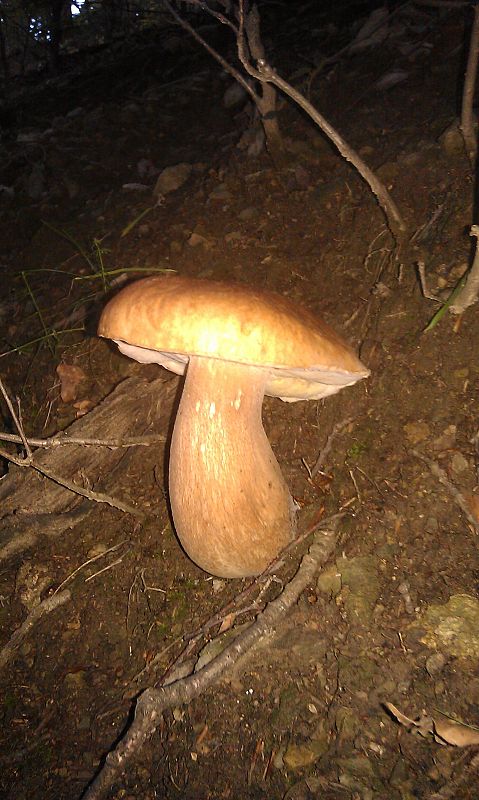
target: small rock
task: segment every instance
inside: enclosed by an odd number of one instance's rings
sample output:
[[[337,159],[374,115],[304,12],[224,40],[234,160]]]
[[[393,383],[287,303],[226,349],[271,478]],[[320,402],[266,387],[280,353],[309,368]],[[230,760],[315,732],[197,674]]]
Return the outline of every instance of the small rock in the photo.
[[[433,677],[439,674],[443,669],[446,663],[446,658],[442,653],[438,652],[428,657],[425,664],[428,674]]]
[[[339,742],[353,741],[362,726],[361,721],[357,714],[352,709],[345,707],[339,707],[335,719],[335,725],[338,735]]]
[[[431,516],[426,519],[424,527],[426,532],[434,534],[438,532],[439,528],[439,524],[437,518]]]
[[[343,774],[349,776],[362,779],[373,777],[374,773],[373,766],[370,759],[365,756],[353,756],[351,757],[339,758],[337,762]],[[351,785],[345,781],[341,781],[341,775],[339,779],[343,785]]]
[[[451,467],[452,471],[455,475],[459,475],[469,469],[469,463],[462,453],[456,452],[453,456],[451,463]]]
[[[410,444],[414,445],[427,439],[430,435],[430,429],[426,422],[412,422],[404,425],[403,429]]]
[[[326,753],[328,748],[324,741],[312,740],[303,744],[290,744],[284,754],[283,759],[284,763],[288,769],[295,770],[308,766],[314,763]]]
[[[43,163],[37,161],[33,166],[29,176],[28,176],[26,184],[26,191],[28,196],[33,200],[37,200],[41,198],[45,191],[45,184],[46,180],[45,171],[45,167]]]
[[[220,184],[213,189],[208,196],[208,200],[228,201],[233,199],[233,196],[224,183]]]
[[[133,183],[126,183],[122,185],[122,189],[126,190],[127,191],[148,191],[150,187],[144,184],[132,182]]]
[[[389,161],[384,163],[376,169],[377,175],[386,183],[393,181],[397,178],[400,172],[400,165],[395,161]]]
[[[105,553],[108,549],[106,544],[98,542],[93,547],[88,550],[87,555],[87,559],[89,560],[94,558]]]
[[[423,161],[423,153],[415,151],[413,152],[405,153],[399,156],[398,156],[397,162],[403,165],[409,167],[415,166]]]
[[[370,622],[373,609],[379,597],[380,591],[378,572],[378,558],[374,556],[365,556],[350,559],[346,558],[337,559],[336,564],[337,571],[340,575],[342,588],[341,596],[346,610],[350,616],[351,621],[366,624]]]
[[[19,569],[17,573],[15,582],[16,592],[21,602],[29,612],[40,604],[43,592],[52,585],[53,579],[50,573],[49,569],[46,565],[30,562],[24,562]]]
[[[408,79],[409,73],[400,69],[395,69],[387,72],[378,80],[374,83],[374,88],[380,91],[386,91]]]
[[[306,780],[300,780],[299,782],[290,787],[286,793],[283,797],[283,800],[311,800],[311,795],[310,788]]]
[[[138,175],[141,179],[146,179],[154,177],[158,174],[158,170],[150,159],[143,158],[138,161],[137,165],[137,169]]]
[[[255,128],[251,128],[245,131],[241,137],[237,145],[238,149],[246,151],[248,156],[253,158],[259,156],[263,150],[265,145],[265,138],[263,129],[256,126]]]
[[[224,239],[226,243],[232,243],[237,242],[242,240],[242,234],[238,231],[234,231],[225,235]]]
[[[42,138],[43,133],[40,131],[31,131],[26,133],[19,133],[17,136],[17,143],[24,143],[26,144],[30,143],[34,143]]]
[[[64,678],[64,683],[66,687],[70,690],[80,690],[86,687],[86,679],[85,681],[86,673],[84,670],[78,670],[78,671],[67,673]]]
[[[307,702],[305,695],[296,685],[292,684],[285,687],[281,692],[277,706],[270,715],[270,725],[272,729],[282,731],[291,728],[296,718],[306,706]]]
[[[248,94],[245,88],[235,80],[226,90],[223,96],[223,106],[227,109],[233,108],[244,104],[248,97]]]
[[[302,189],[306,189],[310,186],[312,179],[311,172],[304,167],[300,163],[294,167],[294,175],[297,186]]]
[[[467,367],[457,369],[452,372],[454,379],[461,383],[469,379],[469,373],[470,375],[469,368]]]
[[[257,209],[250,207],[242,210],[238,215],[240,220],[244,221],[248,221],[252,219],[256,216],[257,212]]]
[[[90,731],[92,723],[92,718],[87,714],[83,714],[80,718],[77,724],[77,730],[81,730]],[[85,758],[85,753],[84,756]]]
[[[438,648],[447,653],[458,658],[475,660],[479,659],[479,601],[474,597],[464,594],[451,596],[445,605],[431,605],[427,607],[421,617],[409,627],[412,633],[416,628],[422,631],[421,642],[434,649]]]
[[[188,240],[188,245],[191,247],[203,246],[206,249],[210,249],[214,245],[213,241],[195,232],[193,232]]]
[[[154,196],[165,195],[175,191],[185,184],[192,172],[192,165],[187,163],[181,163],[164,168],[159,175],[153,191]]]
[[[459,129],[458,122],[455,120],[440,136],[438,140],[440,145],[448,156],[452,156],[460,154],[464,154],[464,139]]]
[[[337,567],[334,565],[327,568],[322,572],[317,580],[316,587],[318,591],[329,596],[336,596],[341,591],[341,575]]]
[[[434,449],[440,451],[449,449],[453,447],[456,441],[457,429],[457,425],[449,425],[443,432],[439,437],[434,440],[433,445]]]

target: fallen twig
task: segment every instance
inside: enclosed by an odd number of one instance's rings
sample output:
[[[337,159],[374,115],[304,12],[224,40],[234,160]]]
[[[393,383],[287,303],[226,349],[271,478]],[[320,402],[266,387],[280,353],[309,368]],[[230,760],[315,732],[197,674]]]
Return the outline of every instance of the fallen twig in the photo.
[[[145,519],[145,514],[139,510],[128,504],[114,498],[106,494],[83,488],[69,479],[60,476],[48,469],[35,463],[32,455],[22,458],[16,457],[1,448],[0,449],[0,456],[20,467],[30,468],[38,472],[50,480],[78,495],[82,496],[94,502],[107,504],[119,510],[132,515],[141,520]]]
[[[351,163],[356,169],[375,195],[384,213],[390,229],[399,244],[405,239],[406,225],[396,204],[384,184],[359,155],[305,97],[287,82],[279,76],[265,60],[258,60],[256,69],[252,66],[247,55],[244,30],[244,0],[239,0],[239,24],[237,38],[238,56],[247,73],[258,81],[271,83],[296,102],[327,136],[331,140],[345,160]]]
[[[96,446],[112,448],[123,448],[134,446],[148,446],[153,444],[164,443],[167,438],[163,435],[151,435],[140,437],[127,437],[119,439],[103,439],[76,437],[71,437],[67,435],[58,435],[44,439],[28,437],[24,439],[18,435],[0,432],[0,441],[4,441],[21,444],[22,443],[35,447],[46,449],[72,444],[84,446]]]
[[[369,167],[360,156],[301,93],[279,76],[265,60],[263,48],[259,39],[259,17],[257,8],[245,9],[244,0],[238,0],[238,5],[235,9],[238,22],[234,22],[222,12],[211,8],[201,0],[191,0],[192,4],[197,6],[231,29],[236,39],[238,58],[247,74],[259,82],[262,87],[262,96],[254,90],[248,81],[210,46],[175,10],[169,0],[163,0],[163,4],[178,23],[194,37],[240,84],[249,94],[260,112],[267,141],[274,140],[278,146],[283,146],[276,117],[275,98],[268,86],[274,86],[294,101],[319,127],[334,144],[343,158],[352,164],[375,195],[384,214],[389,227],[398,245],[404,243],[407,227],[396,204],[382,181]],[[274,123],[272,130],[268,126]]]
[[[270,602],[254,623],[202,669],[187,678],[175,682],[166,687],[145,690],[138,700],[133,721],[126,734],[114,750],[108,754],[105,764],[84,795],[84,800],[99,800],[124,770],[128,760],[139,751],[145,742],[154,732],[160,723],[164,711],[173,706],[187,703],[200,694],[217,681],[224,672],[235,664],[237,660],[262,639],[272,632],[282,617],[297,601],[302,592],[314,577],[319,568],[327,561],[333,552],[336,542],[336,531],[334,529],[316,534],[308,553],[303,557],[297,573],[284,589],[278,598]]]
[[[311,470],[311,477],[313,479],[324,463],[332,447],[333,442],[337,435],[352,422],[352,418],[347,418],[335,424],[332,431],[328,436],[324,448],[321,450],[315,463]]]
[[[418,261],[417,264],[418,276],[420,281],[421,289],[423,296],[427,299],[432,300],[436,302],[441,302],[440,298],[428,288],[427,278],[425,270],[426,269],[424,261]]]
[[[0,378],[0,391],[4,398],[18,432],[20,441],[25,445],[26,457],[15,456],[0,447],[0,456],[20,467],[33,469],[52,481],[74,493],[95,502],[107,504],[117,509],[141,519],[145,518],[144,513],[133,507],[106,494],[93,491],[80,486],[72,481],[59,475],[52,471],[36,463],[28,440],[25,435],[21,421],[17,415],[3,383]]]
[[[477,126],[476,118],[473,110],[476,80],[479,56],[479,8],[477,4],[473,4],[473,8],[474,18],[470,37],[469,50],[463,90],[460,129],[462,133],[467,154],[472,168],[474,168],[477,154],[477,134],[476,130]]]
[[[128,540],[124,540],[94,556],[84,562],[65,578],[55,591],[54,595],[60,592],[60,590],[82,570],[90,564],[95,562],[100,559],[105,557],[108,553],[114,552],[128,542]],[[86,582],[90,579],[88,578],[84,581]]]
[[[66,528],[72,528],[83,520],[87,513],[84,509],[85,504],[81,503],[79,508],[59,514],[48,513],[44,514],[29,514],[17,515],[11,527],[13,529],[11,538],[0,549],[0,564],[10,558],[17,555],[34,546],[42,537],[55,538],[64,532]]]
[[[345,516],[345,512],[341,512],[327,517],[312,525],[282,550],[277,557],[260,575],[255,577],[242,591],[231,599],[217,612],[199,627],[192,631],[179,637],[164,648],[136,675],[130,680],[130,685],[134,683],[138,684],[142,678],[159,664],[166,653],[181,642],[186,642],[184,647],[168,666],[161,677],[161,684],[163,685],[173,670],[190,656],[200,638],[213,628],[221,624],[227,615],[235,610],[239,613],[246,609],[237,609],[251,594],[259,586],[279,567],[288,553],[300,544],[309,536],[319,530],[337,526],[339,520]],[[257,604],[265,587],[261,587],[259,596],[252,604]]]
[[[51,596],[43,601],[31,611],[25,620],[13,634],[9,640],[0,651],[0,668],[5,666],[22,644],[31,629],[45,614],[49,613],[72,598],[69,589],[62,592]]]
[[[447,477],[446,473],[437,462],[425,456],[413,448],[411,452],[415,457],[427,464],[431,472],[448,490],[467,518],[469,522],[473,527],[475,531],[479,533],[479,524],[477,520],[471,513],[466,498]]]

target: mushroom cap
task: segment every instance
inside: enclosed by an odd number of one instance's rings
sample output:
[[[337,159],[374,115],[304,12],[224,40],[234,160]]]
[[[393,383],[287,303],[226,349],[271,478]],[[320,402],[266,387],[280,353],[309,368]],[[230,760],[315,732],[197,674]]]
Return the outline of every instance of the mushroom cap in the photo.
[[[190,355],[212,358],[260,367],[266,370],[266,394],[291,401],[324,397],[369,375],[367,370],[350,347],[324,322],[308,311],[282,296],[239,284],[210,281],[180,276],[156,276],[137,281],[124,288],[106,306],[99,321],[99,335],[115,340],[121,352],[143,363],[158,363],[178,374],[183,374]]]

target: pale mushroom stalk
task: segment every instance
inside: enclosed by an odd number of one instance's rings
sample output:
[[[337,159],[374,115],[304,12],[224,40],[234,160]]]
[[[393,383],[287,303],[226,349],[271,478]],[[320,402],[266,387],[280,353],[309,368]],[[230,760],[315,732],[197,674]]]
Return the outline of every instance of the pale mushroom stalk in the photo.
[[[207,572],[225,577],[244,577],[260,573],[294,535],[294,504],[262,425],[261,411],[268,371],[262,368],[205,357],[190,356],[170,449],[169,486],[171,507],[176,531],[190,558]]]

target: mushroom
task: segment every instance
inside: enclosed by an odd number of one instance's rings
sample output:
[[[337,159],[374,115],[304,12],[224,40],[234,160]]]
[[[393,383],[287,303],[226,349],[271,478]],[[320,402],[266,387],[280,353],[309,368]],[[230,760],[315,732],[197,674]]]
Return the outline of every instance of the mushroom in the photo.
[[[370,374],[351,349],[325,322],[281,296],[241,285],[174,276],[144,278],[127,286],[105,306],[99,324],[99,335],[114,340],[122,353],[142,363],[157,363],[178,374],[186,376],[172,436],[169,461],[169,494],[173,520],[178,538],[189,557],[206,572],[222,577],[235,578],[258,575],[295,535],[295,506],[265,433],[261,416],[264,393],[289,402],[326,397]]]

